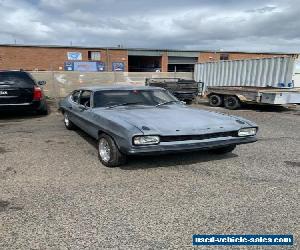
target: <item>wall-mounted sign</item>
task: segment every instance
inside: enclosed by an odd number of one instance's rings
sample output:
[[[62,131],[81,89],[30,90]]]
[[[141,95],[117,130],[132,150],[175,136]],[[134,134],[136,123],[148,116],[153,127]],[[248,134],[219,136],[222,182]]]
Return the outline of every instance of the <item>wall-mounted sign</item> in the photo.
[[[70,60],[82,60],[82,53],[80,52],[67,52],[67,59]]]
[[[90,72],[95,72],[104,71],[105,69],[105,64],[102,62],[87,62],[83,61],[81,62],[66,62],[64,63],[64,67],[65,71],[73,71]]]
[[[112,65],[112,71],[124,71],[125,69],[125,64],[122,62],[113,62]]]
[[[73,71],[74,69],[74,67],[73,62],[65,62],[64,65],[64,70],[67,71]]]
[[[96,62],[97,71],[104,71],[105,69],[105,64],[102,62]]]

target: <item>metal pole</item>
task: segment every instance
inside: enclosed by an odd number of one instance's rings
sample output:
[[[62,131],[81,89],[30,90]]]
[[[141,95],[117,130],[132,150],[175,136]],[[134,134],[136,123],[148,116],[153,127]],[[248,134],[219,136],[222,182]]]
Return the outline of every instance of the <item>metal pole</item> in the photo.
[[[51,63],[50,66],[51,74],[52,78],[51,76],[52,80],[52,84],[53,88],[52,86],[54,98],[56,106],[58,104],[58,100],[57,102],[59,95],[59,93],[57,93],[57,89],[55,85],[55,79],[54,75],[53,66]]]
[[[175,64],[174,69],[174,78],[176,78],[176,75],[177,69]]]
[[[108,73],[109,69],[109,59],[108,56],[109,58],[108,52],[108,48],[106,48],[106,70]]]

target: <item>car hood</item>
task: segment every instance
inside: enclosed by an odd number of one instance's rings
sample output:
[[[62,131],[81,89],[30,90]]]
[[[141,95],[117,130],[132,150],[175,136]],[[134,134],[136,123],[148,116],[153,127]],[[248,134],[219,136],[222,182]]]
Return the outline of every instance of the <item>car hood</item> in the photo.
[[[140,107],[136,106],[126,107],[119,107],[111,109],[102,109],[95,112],[105,116],[110,120],[114,120],[118,122],[123,121],[129,123],[139,129],[145,134],[174,135],[200,134],[205,133],[211,133],[227,131],[234,131],[243,127],[256,126],[252,122],[251,125],[248,121],[238,117],[233,117],[223,114],[193,108],[178,104],[169,105],[158,107]]]

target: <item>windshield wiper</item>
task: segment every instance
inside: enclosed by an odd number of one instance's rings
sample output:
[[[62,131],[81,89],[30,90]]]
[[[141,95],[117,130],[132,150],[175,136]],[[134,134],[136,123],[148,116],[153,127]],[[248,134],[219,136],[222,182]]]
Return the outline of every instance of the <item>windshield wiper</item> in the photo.
[[[116,107],[121,106],[125,106],[132,105],[141,104],[141,102],[128,102],[124,103],[121,103],[106,107],[107,109]]]
[[[181,101],[171,100],[173,101],[168,101],[161,103],[160,103],[154,106],[157,107],[163,105],[165,105],[173,103],[178,103]]]

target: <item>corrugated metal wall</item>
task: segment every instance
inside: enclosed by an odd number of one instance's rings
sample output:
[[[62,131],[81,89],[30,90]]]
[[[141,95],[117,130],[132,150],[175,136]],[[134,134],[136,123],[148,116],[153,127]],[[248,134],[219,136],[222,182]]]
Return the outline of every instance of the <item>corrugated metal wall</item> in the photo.
[[[243,60],[225,61],[201,63],[195,65],[194,78],[195,80],[204,82],[206,86],[248,86],[265,87],[269,86],[276,87],[292,87],[292,79],[295,59],[291,57],[276,57],[272,58],[252,59]]]

